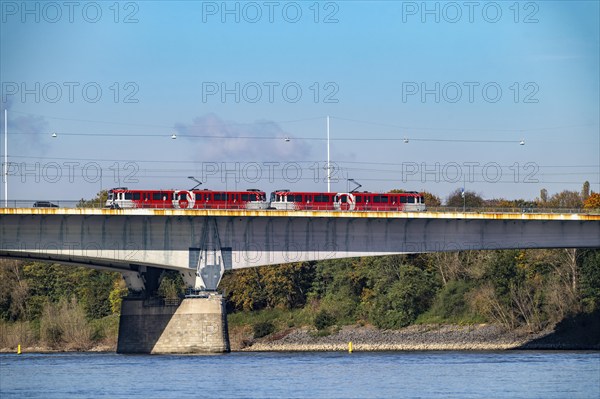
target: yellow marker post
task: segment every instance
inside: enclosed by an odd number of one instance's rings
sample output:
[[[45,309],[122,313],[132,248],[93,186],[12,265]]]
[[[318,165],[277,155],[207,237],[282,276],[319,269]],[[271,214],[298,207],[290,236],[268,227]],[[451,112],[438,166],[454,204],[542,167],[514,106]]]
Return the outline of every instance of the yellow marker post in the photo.
[[[18,343],[17,354],[21,354],[21,345],[19,344]]]
[[[351,353],[353,352],[353,346],[351,340],[348,344],[348,352]]]

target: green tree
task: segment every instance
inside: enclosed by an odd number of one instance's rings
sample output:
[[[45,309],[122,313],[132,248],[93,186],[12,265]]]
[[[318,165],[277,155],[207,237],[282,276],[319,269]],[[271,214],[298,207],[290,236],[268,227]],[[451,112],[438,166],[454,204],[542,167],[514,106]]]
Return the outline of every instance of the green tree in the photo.
[[[103,208],[105,205],[108,198],[108,190],[102,190],[96,194],[96,197],[90,200],[86,200],[82,198],[76,205],[77,208]]]
[[[180,273],[176,271],[170,270],[165,270],[160,277],[158,292],[159,296],[167,300],[175,300],[180,298],[184,294],[185,290],[185,285],[182,277]]]
[[[116,278],[113,282],[113,286],[109,294],[110,309],[113,314],[120,314],[122,301],[123,297],[127,296],[128,292],[125,282],[123,278]]]
[[[29,285],[24,275],[21,262],[7,259],[0,259],[0,319],[13,321],[27,318],[27,301],[29,294]]]
[[[399,278],[387,288],[384,295],[379,295],[375,301],[375,305],[370,315],[370,319],[374,324],[380,328],[390,329],[403,327],[413,322],[419,315],[427,310],[431,304],[436,292],[437,286],[433,278],[424,271],[412,265],[402,265],[399,271]]]
[[[439,291],[431,307],[428,311],[428,316],[436,318],[443,322],[451,322],[455,320],[458,320],[472,312],[471,311],[467,298],[469,292],[472,288],[474,284],[461,280],[451,280]]]
[[[586,201],[590,195],[590,185],[589,181],[585,181],[582,188],[581,197],[582,201]]]
[[[540,190],[540,200],[542,204],[543,205],[545,205],[547,203],[548,199],[548,191],[544,188]]]
[[[600,250],[597,249],[593,250],[585,250],[581,257],[580,278],[580,288],[581,298],[584,310],[590,313],[600,309]]]

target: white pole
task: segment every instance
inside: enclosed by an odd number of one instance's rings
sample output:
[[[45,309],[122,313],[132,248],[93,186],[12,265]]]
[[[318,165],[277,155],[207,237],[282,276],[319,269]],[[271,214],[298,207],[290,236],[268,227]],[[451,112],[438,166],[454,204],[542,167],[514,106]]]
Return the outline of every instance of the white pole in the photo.
[[[5,108],[4,119],[5,142],[4,148],[5,146],[4,173],[5,199],[4,203],[6,208],[8,207],[8,155],[7,157],[8,149],[8,142],[7,119],[7,111]]]
[[[329,116],[327,116],[327,185],[328,193],[331,192],[330,186],[331,180],[330,159],[330,129]]]

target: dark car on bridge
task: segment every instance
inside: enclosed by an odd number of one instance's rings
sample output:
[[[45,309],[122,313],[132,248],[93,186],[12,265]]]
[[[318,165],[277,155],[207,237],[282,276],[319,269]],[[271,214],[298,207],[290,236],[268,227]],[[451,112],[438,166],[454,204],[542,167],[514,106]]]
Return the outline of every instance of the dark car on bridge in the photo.
[[[59,206],[48,201],[36,201],[33,205],[34,208],[58,208]]]

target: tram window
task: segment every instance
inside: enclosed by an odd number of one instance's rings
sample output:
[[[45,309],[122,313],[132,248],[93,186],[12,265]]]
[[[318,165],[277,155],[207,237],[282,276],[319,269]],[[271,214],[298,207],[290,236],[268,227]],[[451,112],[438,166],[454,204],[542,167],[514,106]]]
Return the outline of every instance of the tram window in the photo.
[[[215,193],[214,196],[214,201],[220,201],[224,200],[222,198],[222,194],[220,193]]]
[[[294,202],[302,202],[302,195],[295,195],[294,198]]]
[[[381,201],[381,196],[375,196],[374,199],[374,203],[380,203]]]
[[[356,196],[355,198],[355,202],[358,203],[362,203],[362,196]]]
[[[409,197],[408,198],[408,203],[415,203],[415,197],[411,196]]]
[[[154,193],[152,193],[152,199],[157,201],[162,199],[161,194],[162,193],[156,192]]]
[[[403,196],[401,197],[400,198],[400,202],[403,203],[407,203],[407,197]]]
[[[141,196],[140,198],[140,193],[133,193],[133,200],[140,200]]]
[[[248,202],[247,201],[251,200],[249,198],[249,195],[247,194],[243,194],[241,195],[242,201]]]
[[[345,203],[349,202],[346,200],[348,200],[347,195],[346,197],[345,195],[341,197],[341,203]]]
[[[128,192],[126,194],[125,192],[124,199],[127,200],[131,200],[132,198],[132,193]]]

